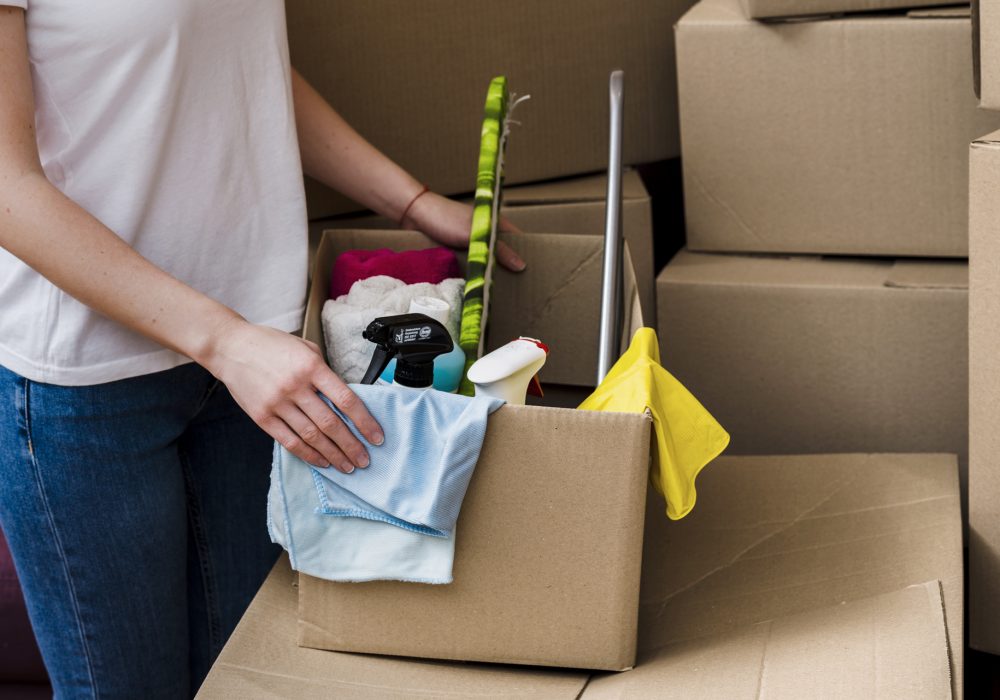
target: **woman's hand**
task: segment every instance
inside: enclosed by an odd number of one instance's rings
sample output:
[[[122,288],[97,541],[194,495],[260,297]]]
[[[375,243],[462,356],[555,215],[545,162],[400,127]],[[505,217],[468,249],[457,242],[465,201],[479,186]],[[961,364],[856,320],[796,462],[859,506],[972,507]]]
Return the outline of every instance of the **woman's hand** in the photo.
[[[442,196],[429,190],[415,200],[401,223],[402,227],[417,229],[441,244],[456,248],[466,249],[468,246],[473,210],[471,206]],[[513,249],[502,241],[497,241],[495,252],[496,259],[503,267],[514,272],[519,272],[525,269],[525,263]],[[499,230],[517,233],[522,232],[505,218],[501,216]]]
[[[240,318],[233,318],[218,330],[210,357],[204,364],[220,380],[225,384],[236,401],[258,425],[292,453],[308,463],[323,467],[331,465],[346,473],[369,464],[367,449],[350,431],[346,425],[316,394],[321,391],[356,426],[369,443],[379,446],[384,440],[381,428],[358,397],[324,362],[320,349],[313,343],[267,327],[252,324]]]

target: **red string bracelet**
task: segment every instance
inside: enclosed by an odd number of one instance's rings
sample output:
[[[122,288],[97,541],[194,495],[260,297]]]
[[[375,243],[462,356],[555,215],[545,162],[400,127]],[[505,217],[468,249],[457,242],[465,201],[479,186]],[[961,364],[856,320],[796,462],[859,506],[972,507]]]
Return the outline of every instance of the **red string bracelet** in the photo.
[[[419,198],[430,190],[429,186],[423,184],[423,187],[410,201],[403,211],[403,212],[398,221],[398,226],[403,227],[405,221],[410,210],[414,204]]]

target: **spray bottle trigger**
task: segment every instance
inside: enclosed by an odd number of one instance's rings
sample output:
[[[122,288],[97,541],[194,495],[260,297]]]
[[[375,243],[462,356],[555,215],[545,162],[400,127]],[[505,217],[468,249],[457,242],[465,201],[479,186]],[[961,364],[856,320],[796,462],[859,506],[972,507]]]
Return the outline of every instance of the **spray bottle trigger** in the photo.
[[[377,344],[370,364],[364,376],[361,381],[361,384],[374,384],[385,369],[395,354],[395,351],[390,350],[382,345]]]

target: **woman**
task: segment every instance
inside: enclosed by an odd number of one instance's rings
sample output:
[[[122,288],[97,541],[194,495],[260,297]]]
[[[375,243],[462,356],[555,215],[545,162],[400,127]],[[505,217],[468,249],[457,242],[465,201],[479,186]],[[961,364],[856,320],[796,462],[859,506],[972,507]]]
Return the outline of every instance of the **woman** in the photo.
[[[381,430],[354,394],[323,362],[318,348],[289,334],[301,324],[306,276],[306,239],[302,170],[384,215],[450,246],[467,242],[470,209],[430,192],[359,137],[289,65],[281,0],[97,0],[0,0],[0,522],[9,540],[40,645],[57,697],[181,697],[195,690],[277,554],[264,531],[264,504],[272,438],[309,463],[350,471],[368,465],[367,451],[315,394],[323,392],[356,424],[368,443],[381,443]],[[524,263],[504,248],[500,262],[518,270]]]

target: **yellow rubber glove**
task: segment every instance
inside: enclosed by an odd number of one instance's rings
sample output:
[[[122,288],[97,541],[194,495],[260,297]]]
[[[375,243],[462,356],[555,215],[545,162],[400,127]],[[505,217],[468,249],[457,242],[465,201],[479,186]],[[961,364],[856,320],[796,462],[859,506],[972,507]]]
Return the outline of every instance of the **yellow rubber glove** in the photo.
[[[651,412],[656,439],[657,448],[650,476],[655,489],[666,498],[666,515],[675,521],[690,513],[696,502],[695,479],[700,471],[723,451],[729,443],[731,437],[689,391],[660,365],[657,336],[653,329],[641,328],[636,333],[628,349],[615,364],[593,394],[580,405],[578,409],[628,413]]]

